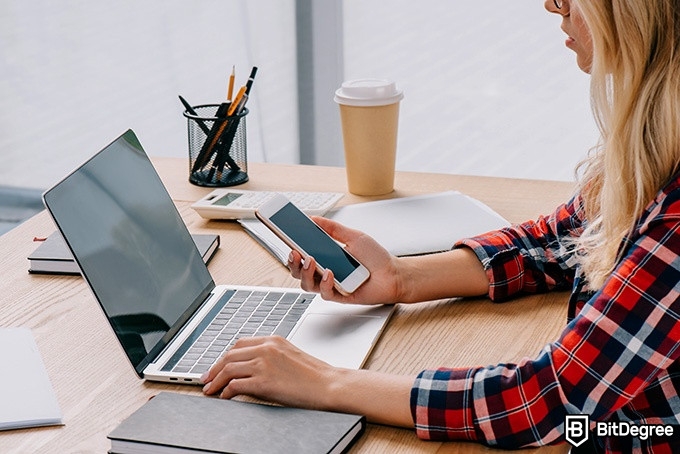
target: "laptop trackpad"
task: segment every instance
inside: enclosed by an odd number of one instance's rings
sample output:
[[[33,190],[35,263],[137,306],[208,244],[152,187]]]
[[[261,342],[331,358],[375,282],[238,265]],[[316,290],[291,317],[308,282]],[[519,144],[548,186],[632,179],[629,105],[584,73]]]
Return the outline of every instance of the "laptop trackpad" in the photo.
[[[359,369],[380,333],[384,322],[384,317],[357,315],[350,315],[311,313],[305,316],[298,328],[290,338],[291,342],[302,350],[334,366],[353,369]]]

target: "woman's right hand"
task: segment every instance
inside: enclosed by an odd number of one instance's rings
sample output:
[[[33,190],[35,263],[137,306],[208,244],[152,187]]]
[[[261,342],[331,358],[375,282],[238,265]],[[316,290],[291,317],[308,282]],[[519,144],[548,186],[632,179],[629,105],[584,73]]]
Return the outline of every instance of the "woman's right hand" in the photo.
[[[368,269],[370,273],[370,278],[351,294],[343,295],[333,286],[333,274],[327,268],[322,276],[315,271],[316,263],[312,257],[303,264],[301,254],[297,251],[291,251],[288,263],[292,275],[301,280],[301,287],[307,291],[318,292],[326,300],[348,303],[361,304],[389,304],[399,302],[403,291],[399,276],[398,264],[399,260],[377,243],[374,239],[362,232],[346,227],[339,223],[322,217],[313,217],[314,221],[333,238],[345,245],[345,249]]]

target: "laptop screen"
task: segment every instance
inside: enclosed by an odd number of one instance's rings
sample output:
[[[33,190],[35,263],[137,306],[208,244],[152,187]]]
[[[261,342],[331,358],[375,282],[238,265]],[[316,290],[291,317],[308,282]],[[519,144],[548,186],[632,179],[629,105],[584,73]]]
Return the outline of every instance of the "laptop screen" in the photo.
[[[54,219],[133,365],[139,374],[191,315],[214,287],[214,283],[185,225],[161,181],[134,133],[129,130],[44,194],[43,199]]]

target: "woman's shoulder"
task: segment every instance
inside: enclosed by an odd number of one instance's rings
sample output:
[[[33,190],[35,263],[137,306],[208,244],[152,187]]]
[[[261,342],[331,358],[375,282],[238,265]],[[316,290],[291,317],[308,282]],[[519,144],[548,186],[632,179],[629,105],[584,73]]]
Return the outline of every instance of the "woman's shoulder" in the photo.
[[[654,226],[658,226],[661,224],[676,224],[680,223],[680,171],[662,188],[658,191],[654,199],[645,210],[639,221],[639,231],[643,233]]]
[[[664,187],[660,189],[651,205],[652,211],[656,205],[656,207],[660,207],[665,214],[667,212],[671,214],[680,212],[680,171],[674,175]]]

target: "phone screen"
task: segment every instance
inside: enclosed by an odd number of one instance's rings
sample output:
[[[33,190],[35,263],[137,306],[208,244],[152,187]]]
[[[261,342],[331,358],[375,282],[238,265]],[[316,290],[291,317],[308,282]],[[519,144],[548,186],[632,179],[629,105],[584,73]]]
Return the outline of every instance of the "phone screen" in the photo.
[[[339,245],[297,208],[289,202],[273,215],[269,219],[284,232],[309,255],[313,257],[322,267],[331,269],[336,280],[342,281],[361,265]]]

